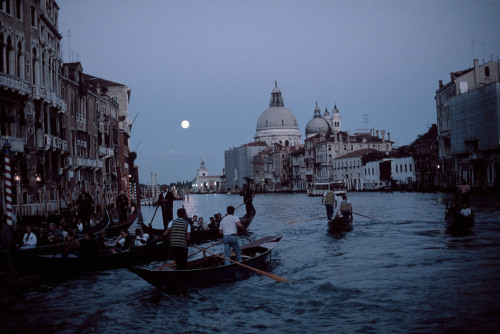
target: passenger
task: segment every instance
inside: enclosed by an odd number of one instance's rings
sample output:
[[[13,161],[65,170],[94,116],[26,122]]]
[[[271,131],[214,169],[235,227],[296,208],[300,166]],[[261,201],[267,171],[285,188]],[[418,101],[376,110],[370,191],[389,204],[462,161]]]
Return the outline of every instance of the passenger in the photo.
[[[208,229],[208,227],[206,223],[204,221],[203,217],[199,217],[198,228],[199,230],[203,230]]]
[[[23,237],[23,242],[21,246],[21,249],[27,249],[36,247],[37,243],[37,239],[35,233],[32,232],[31,226],[27,226],[26,231],[26,232]]]
[[[96,241],[98,246],[98,251],[101,253],[106,253],[110,251],[112,249],[107,240],[106,230],[100,230]]]
[[[37,246],[41,246],[49,244],[49,241],[46,233],[44,228],[42,227],[41,226],[38,230],[37,235]]]
[[[88,257],[92,257],[96,256],[99,252],[99,248],[97,242],[94,238],[93,234],[92,233],[88,233],[85,235],[85,239],[81,242],[81,247],[83,255]]]
[[[90,226],[93,227],[97,225],[99,223],[97,219],[95,214],[94,213],[90,219]]]
[[[188,219],[189,224],[190,223],[192,231],[194,229],[197,229],[199,223],[198,221],[198,217],[197,215],[193,215],[192,219]]]
[[[463,203],[462,209],[460,210],[460,214],[464,216],[468,217],[470,216],[472,212],[470,208],[468,207],[466,203]]]
[[[351,203],[347,200],[347,196],[345,194],[343,195],[342,196],[342,200],[340,204],[340,211],[343,217],[346,224],[348,224],[350,220],[350,218],[352,214],[352,207]]]
[[[63,234],[64,240],[67,236],[68,234],[67,230],[66,232],[63,225],[59,225],[59,231],[60,229],[62,236]]]
[[[81,251],[81,246],[79,241],[75,238],[75,234],[73,230],[69,230],[71,231],[68,231],[68,235],[64,244],[63,252],[63,256],[66,256],[71,253],[77,255],[79,255]]]
[[[120,235],[116,240],[116,244],[115,246],[120,250],[126,250],[130,248],[134,243],[134,239],[133,238],[130,234],[128,230],[129,229],[122,229]]]
[[[56,228],[56,224],[54,223],[50,223],[49,226],[48,239],[50,243],[53,243],[64,242],[64,237],[60,230]]]
[[[76,220],[75,218],[75,223],[77,224],[75,224],[78,231],[81,232],[83,231],[83,225],[80,219]]]
[[[137,247],[146,245],[148,240],[149,236],[147,233],[143,233],[143,231],[139,228],[138,227],[135,231],[135,233],[134,246],[138,246]]]
[[[217,226],[216,226],[214,217],[211,217],[209,218],[210,222],[208,225],[208,228],[211,229],[217,229]]]

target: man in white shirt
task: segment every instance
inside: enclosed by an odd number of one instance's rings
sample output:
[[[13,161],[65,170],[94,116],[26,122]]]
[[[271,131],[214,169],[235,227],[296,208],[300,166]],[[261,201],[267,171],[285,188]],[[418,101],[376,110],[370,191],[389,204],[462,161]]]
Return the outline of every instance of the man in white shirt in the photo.
[[[225,257],[229,259],[231,255],[231,247],[234,251],[236,256],[236,261],[241,262],[242,258],[237,233],[239,227],[244,230],[246,229],[241,223],[238,217],[234,216],[235,207],[231,206],[227,206],[227,214],[222,220],[220,224],[220,233],[223,237],[224,249]],[[231,261],[225,260],[225,265],[230,264]]]

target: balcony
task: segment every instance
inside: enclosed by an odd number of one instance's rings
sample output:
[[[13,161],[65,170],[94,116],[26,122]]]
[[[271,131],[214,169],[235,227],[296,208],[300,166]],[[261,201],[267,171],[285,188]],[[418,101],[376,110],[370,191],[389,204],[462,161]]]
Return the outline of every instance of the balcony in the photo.
[[[50,104],[54,107],[58,108],[60,113],[66,113],[67,108],[66,105],[65,101],[59,98],[54,92],[50,91],[49,92],[46,88],[36,85],[32,87],[32,94],[33,98],[37,100],[41,99],[44,100]]]
[[[59,137],[48,134],[45,134],[45,149],[48,150],[48,149],[57,150],[61,151],[61,153],[66,153],[68,148],[68,144],[66,140],[64,140]]]
[[[21,79],[4,73],[0,73],[0,85],[8,90],[15,92],[21,95],[27,95],[31,93],[31,85],[26,81]]]
[[[76,157],[75,169],[76,168],[90,168],[101,169],[103,165],[102,161],[90,158]]]
[[[101,147],[103,146],[99,147],[99,157],[102,159],[107,159],[113,157],[114,157],[114,150],[113,148]]]

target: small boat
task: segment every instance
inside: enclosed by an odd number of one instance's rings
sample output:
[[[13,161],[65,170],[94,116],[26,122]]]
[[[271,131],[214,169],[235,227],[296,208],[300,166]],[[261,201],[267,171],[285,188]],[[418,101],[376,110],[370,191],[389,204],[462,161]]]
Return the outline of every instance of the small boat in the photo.
[[[445,215],[446,227],[448,231],[458,233],[463,232],[467,232],[474,224],[475,216],[475,212],[471,210],[471,214],[468,216],[462,215],[453,204],[449,208],[447,207]]]
[[[165,288],[169,290],[184,289],[191,287],[199,287],[206,286],[224,281],[231,281],[239,279],[251,273],[253,271],[235,263],[225,265],[223,258],[212,255],[189,261],[186,270],[176,270],[176,266],[169,267],[165,270],[159,269],[157,265],[153,268],[153,265],[145,266],[136,266],[128,269],[159,289]],[[241,246],[242,258],[242,264],[255,268],[262,267],[270,257],[272,252],[283,236],[268,236],[245,245]]]
[[[196,243],[200,243],[205,241],[214,240],[221,238],[218,228],[211,228],[213,229],[199,230],[191,230],[191,242]],[[161,229],[156,229],[149,226],[144,223],[144,221],[140,221],[141,226],[143,230],[151,235],[160,235],[165,230]],[[245,214],[243,217],[240,217],[240,221],[247,230],[255,215],[255,211],[250,215]],[[239,234],[244,234],[244,231],[239,231]]]
[[[336,216],[331,220],[328,221],[328,230],[330,233],[351,232],[353,228],[352,224],[353,220],[353,215],[351,214],[350,218],[349,223],[346,223],[343,217],[337,213]]]
[[[71,253],[63,256],[61,245],[61,252],[54,254],[34,254],[30,256],[26,254],[22,256],[15,258],[15,264],[16,270],[25,273],[35,273],[52,275],[71,274],[94,270],[103,270],[117,268],[125,268],[154,261],[161,261],[172,257],[168,241],[159,241],[153,240],[143,246],[137,247],[133,246],[126,250],[119,251],[113,248],[111,248],[102,253],[89,255],[90,254],[82,254],[78,255]]]

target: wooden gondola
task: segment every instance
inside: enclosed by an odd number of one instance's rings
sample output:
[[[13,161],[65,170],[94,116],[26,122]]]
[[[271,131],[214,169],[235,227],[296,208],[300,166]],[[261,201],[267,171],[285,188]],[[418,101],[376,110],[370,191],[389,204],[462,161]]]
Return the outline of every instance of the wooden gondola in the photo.
[[[169,242],[152,240],[154,241],[139,247],[133,246],[129,249],[120,251],[114,248],[111,248],[102,253],[90,255],[83,253],[76,255],[72,253],[64,255],[60,252],[56,254],[37,254],[30,256],[19,256],[14,259],[15,267],[19,272],[30,273],[46,274],[50,275],[71,274],[94,270],[103,270],[117,268],[125,268],[154,261],[160,261],[171,257]]]
[[[230,281],[242,278],[253,272],[253,271],[237,264],[233,263],[225,265],[224,260],[216,256],[212,255],[193,260],[188,262],[186,270],[177,270],[174,264],[166,269],[160,269],[158,265],[140,266],[132,267],[128,269],[159,289],[164,288],[168,290],[184,289],[192,287],[199,287],[206,286],[225,281]],[[241,247],[243,261],[241,263],[254,268],[262,267],[270,257],[272,252],[283,236],[268,236]]]
[[[105,228],[107,237],[119,236],[121,229],[128,229],[138,218],[138,216],[137,211],[132,214],[128,215],[127,220],[128,221],[122,222],[112,222]]]
[[[447,207],[445,215],[446,226],[447,230],[453,233],[465,233],[469,231],[472,227],[474,225],[475,215],[474,211],[471,211],[471,215],[467,216],[462,215],[454,205],[449,206],[451,207]]]
[[[216,240],[220,238],[219,229],[215,228],[216,229],[212,229],[200,230],[191,230],[191,242],[195,243],[199,243],[212,240]],[[165,230],[161,229],[156,229],[151,227],[147,225],[142,221],[140,221],[141,226],[143,230],[151,235],[160,235]],[[245,228],[248,229],[255,215],[255,211],[250,215],[245,214],[243,217],[240,217],[240,221]],[[244,231],[239,231],[239,234],[244,234]]]
[[[340,214],[339,216],[338,211],[333,219],[328,221],[328,231],[333,234],[343,232],[348,232],[352,231],[353,227],[352,224],[353,220],[353,216],[351,213],[350,218],[350,219],[348,223],[346,223],[344,219]]]

